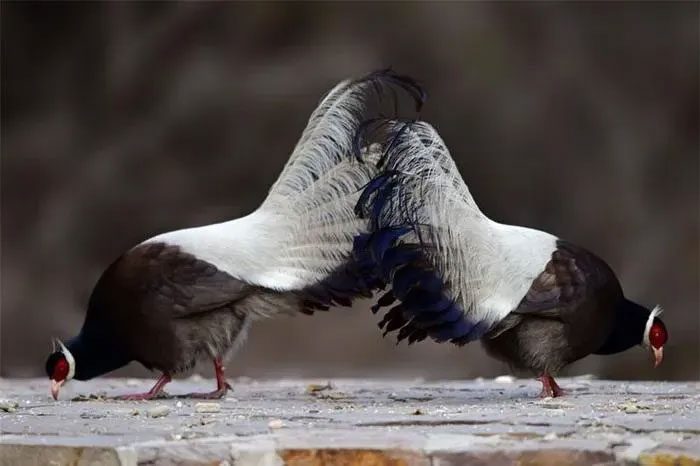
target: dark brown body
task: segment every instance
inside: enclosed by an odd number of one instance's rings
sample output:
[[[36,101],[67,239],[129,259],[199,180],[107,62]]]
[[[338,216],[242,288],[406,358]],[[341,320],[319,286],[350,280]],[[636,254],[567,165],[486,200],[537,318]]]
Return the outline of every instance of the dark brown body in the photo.
[[[81,358],[76,378],[90,378],[117,367],[103,367],[99,371],[100,353],[107,352],[120,354],[125,363],[134,359],[150,369],[156,369],[167,374],[175,374],[192,368],[199,359],[224,359],[242,340],[252,319],[256,316],[271,314],[298,307],[300,298],[253,286],[235,278],[209,264],[181,251],[179,247],[158,243],[139,245],[122,256],[105,271],[95,288],[83,328],[74,345],[83,346],[89,349]]]
[[[613,272],[606,263],[588,251],[563,241],[558,241],[558,248],[553,254],[543,273],[539,275],[518,307],[484,337],[482,343],[489,354],[508,363],[517,368],[531,370],[538,374],[554,374],[565,366],[598,350],[610,335],[615,321],[617,304],[623,299],[622,290]]]

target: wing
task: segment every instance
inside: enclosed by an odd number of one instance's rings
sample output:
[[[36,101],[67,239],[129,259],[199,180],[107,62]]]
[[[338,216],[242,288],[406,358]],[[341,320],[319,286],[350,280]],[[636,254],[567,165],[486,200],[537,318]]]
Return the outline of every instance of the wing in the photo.
[[[386,314],[380,325],[387,332],[399,329],[398,338],[411,342],[430,337],[435,340],[464,344],[482,336],[516,307],[549,258],[554,247],[555,238],[543,232],[499,224],[489,219],[479,210],[446,147],[434,128],[423,122],[408,124],[393,122],[390,126],[388,147],[381,173],[365,188],[357,207],[358,216],[368,219],[373,235],[367,246],[384,280],[391,284],[393,296],[399,303]],[[383,303],[392,301],[388,295]]]
[[[559,318],[569,309],[577,307],[580,302],[584,300],[588,292],[585,274],[577,262],[575,256],[565,249],[557,249],[543,271],[533,282],[524,298],[514,312],[520,314],[535,314],[546,317]]]
[[[162,343],[172,335],[172,320],[197,317],[238,302],[251,295],[256,288],[183,251],[179,247],[158,242],[139,245],[124,254],[108,267],[101,276],[92,292],[83,329],[91,335],[109,339],[118,336],[119,343],[129,348],[140,348],[144,341],[158,341]]]
[[[518,306],[513,312],[522,315],[527,314],[559,319],[564,321],[571,322],[575,320],[574,313],[588,300],[595,300],[600,296],[611,296],[610,301],[616,300],[612,296],[622,298],[622,291],[618,281],[612,269],[602,260],[590,252],[567,241],[559,240],[550,260],[546,265],[543,272],[534,280],[530,288]]]
[[[219,270],[210,264],[182,252],[179,248],[163,245],[162,249],[153,244],[147,254],[152,255],[157,255],[158,271],[154,267],[149,275],[150,292],[153,304],[171,307],[174,314],[179,317],[202,312],[206,312],[232,304],[246,297],[253,291],[254,287],[231,276]]]
[[[164,243],[148,243],[134,248],[125,254],[106,270],[95,289],[95,293],[106,292],[114,294],[107,301],[123,303],[124,309],[140,308],[147,313],[155,312],[177,318],[210,311],[233,303],[246,297],[253,291],[254,287],[219,270],[214,266],[183,251],[177,246],[168,245]]]

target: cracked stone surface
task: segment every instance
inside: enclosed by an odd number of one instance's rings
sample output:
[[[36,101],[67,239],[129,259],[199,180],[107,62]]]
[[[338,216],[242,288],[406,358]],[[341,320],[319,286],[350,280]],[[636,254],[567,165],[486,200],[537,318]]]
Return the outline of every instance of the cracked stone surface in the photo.
[[[443,465],[456,464],[700,464],[700,382],[681,383],[602,381],[583,378],[561,379],[560,384],[569,393],[563,398],[538,400],[539,382],[505,377],[494,380],[442,381],[400,380],[321,380],[233,381],[233,392],[218,402],[183,399],[163,399],[139,402],[106,400],[102,397],[149,390],[152,380],[100,379],[83,383],[73,381],[64,388],[61,401],[55,403],[49,395],[47,379],[0,380],[0,464],[102,464],[106,465],[291,464]],[[215,382],[193,378],[174,382],[167,387],[171,394],[211,389]]]

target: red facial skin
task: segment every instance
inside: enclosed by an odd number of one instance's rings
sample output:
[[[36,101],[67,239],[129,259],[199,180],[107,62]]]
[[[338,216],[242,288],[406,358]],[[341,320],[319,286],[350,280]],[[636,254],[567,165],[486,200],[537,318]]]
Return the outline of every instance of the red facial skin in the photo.
[[[57,400],[60,387],[62,386],[65,380],[68,375],[69,369],[69,362],[64,358],[60,358],[57,362],[54,368],[52,376],[51,391],[54,400]]]
[[[659,322],[654,322],[649,332],[649,342],[654,358],[654,367],[658,367],[662,361],[663,357],[663,347],[668,339],[668,334],[663,324]]]

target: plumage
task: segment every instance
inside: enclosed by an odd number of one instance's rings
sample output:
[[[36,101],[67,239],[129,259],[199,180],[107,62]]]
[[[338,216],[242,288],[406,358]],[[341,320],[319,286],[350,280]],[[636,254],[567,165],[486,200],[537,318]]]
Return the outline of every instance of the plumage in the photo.
[[[398,329],[398,340],[417,341],[427,336],[438,342],[449,341],[460,346],[480,338],[488,353],[514,366],[532,370],[541,376],[545,395],[557,396],[561,392],[551,376],[568,364],[591,353],[612,354],[640,344],[651,348],[658,364],[668,335],[657,313],[628,301],[613,271],[603,260],[586,250],[543,231],[495,222],[481,212],[463,180],[447,148],[435,129],[426,123],[385,120],[371,125],[385,129],[380,173],[368,184],[355,209],[359,217],[367,219],[375,237],[382,237],[381,245],[369,255],[382,277],[391,287],[388,293],[399,302],[380,321],[385,334]],[[375,312],[390,301],[383,299],[372,308]],[[355,247],[372,248],[371,240]]]
[[[217,390],[204,396],[221,397],[229,389],[223,374],[223,361],[244,339],[251,322],[259,318],[282,314],[311,313],[336,305],[348,306],[358,296],[368,297],[383,284],[369,255],[354,255],[353,248],[361,234],[369,234],[367,220],[356,216],[354,210],[362,190],[378,172],[376,163],[381,155],[377,146],[360,147],[365,162],[355,159],[355,136],[371,100],[381,99],[382,92],[397,85],[414,98],[419,110],[425,97],[416,83],[387,69],[361,79],[342,81],[327,94],[310,116],[309,121],[280,176],[259,208],[245,217],[225,222],[163,233],[145,241],[125,253],[104,272],[93,291],[82,331],[47,360],[47,372],[52,381],[52,392],[57,395],[59,386],[70,378],[57,371],[60,362],[72,357],[75,378],[83,380],[98,376],[134,361],[164,374],[149,393],[136,395],[139,399],[157,396],[172,375],[188,370],[202,359],[214,360],[217,378]],[[374,242],[373,251],[381,254],[383,242]]]

